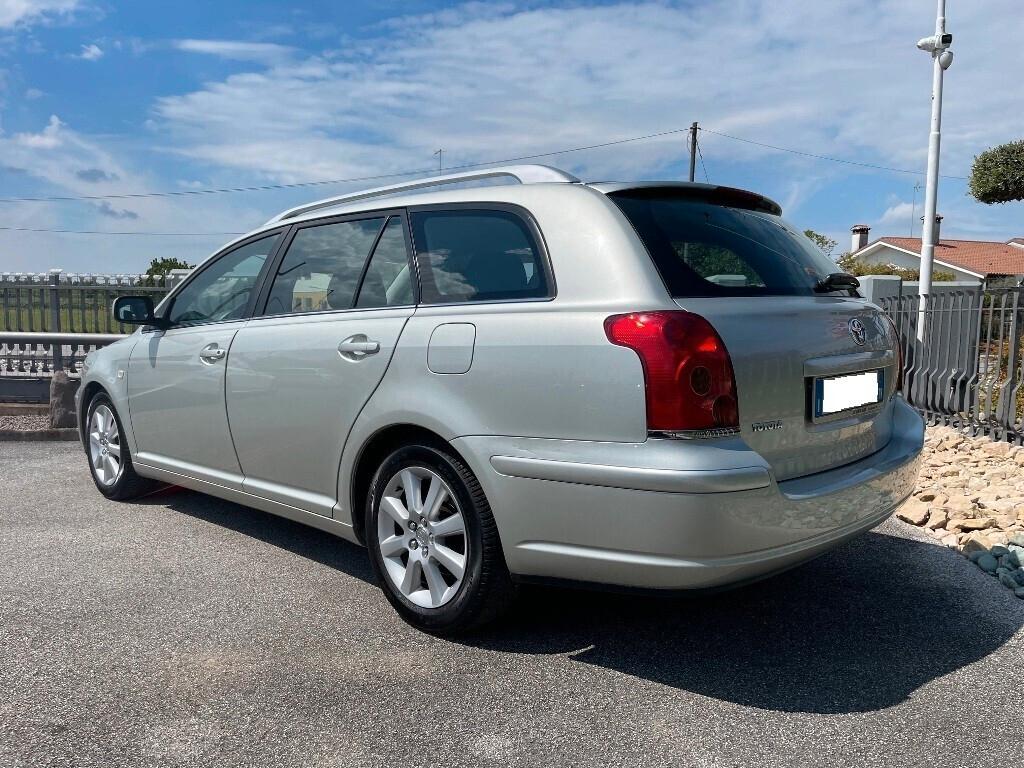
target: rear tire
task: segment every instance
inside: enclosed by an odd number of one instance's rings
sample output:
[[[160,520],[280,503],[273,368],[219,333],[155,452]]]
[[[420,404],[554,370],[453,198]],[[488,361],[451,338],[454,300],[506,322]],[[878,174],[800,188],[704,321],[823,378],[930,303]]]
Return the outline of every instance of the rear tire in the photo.
[[[512,603],[516,591],[507,569],[495,521],[486,498],[473,472],[448,448],[439,444],[421,444],[401,447],[384,460],[372,480],[366,503],[365,535],[372,566],[386,597],[406,622],[423,631],[440,635],[452,635],[470,631],[496,618]]]
[[[153,491],[159,486],[158,482],[138,475],[134,470],[122,423],[107,393],[99,392],[90,401],[86,415],[84,441],[91,474],[97,489],[108,499],[123,501],[137,498]]]

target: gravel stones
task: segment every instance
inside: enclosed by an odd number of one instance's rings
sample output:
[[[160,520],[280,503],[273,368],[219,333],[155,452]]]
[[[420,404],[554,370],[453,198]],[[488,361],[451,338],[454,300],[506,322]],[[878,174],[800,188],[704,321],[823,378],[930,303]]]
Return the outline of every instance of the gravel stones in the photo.
[[[911,498],[896,512],[899,518],[928,532],[943,545],[960,552],[1018,597],[1024,598],[1024,448],[1004,442],[994,442],[982,437],[969,437],[949,427],[933,427],[928,429],[918,486]]]

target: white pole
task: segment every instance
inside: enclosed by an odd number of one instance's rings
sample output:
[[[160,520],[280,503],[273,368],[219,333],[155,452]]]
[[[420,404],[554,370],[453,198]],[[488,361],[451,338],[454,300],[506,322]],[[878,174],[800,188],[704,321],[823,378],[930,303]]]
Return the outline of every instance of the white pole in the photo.
[[[924,342],[926,334],[925,296],[931,292],[936,229],[935,224],[937,204],[937,193],[940,153],[942,95],[944,67],[940,62],[940,50],[932,50],[933,70],[932,103],[923,221],[919,287],[919,311],[917,337],[920,342]],[[937,14],[935,32],[937,41],[945,32],[945,0],[937,0]]]

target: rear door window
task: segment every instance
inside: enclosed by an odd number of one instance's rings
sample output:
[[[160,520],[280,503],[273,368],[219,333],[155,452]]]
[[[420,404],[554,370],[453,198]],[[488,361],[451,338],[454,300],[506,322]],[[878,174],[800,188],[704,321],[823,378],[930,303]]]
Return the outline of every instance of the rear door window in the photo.
[[[403,219],[399,216],[391,216],[374,250],[360,287],[355,308],[373,308],[409,305],[414,304],[413,285],[405,239]]]
[[[529,227],[521,217],[511,211],[494,209],[458,209],[413,212],[410,217],[421,283],[421,302],[429,304],[545,298],[551,295],[550,281],[540,249]]]
[[[632,224],[651,256],[672,297],[703,297],[737,295],[814,295],[817,282],[839,268],[806,237],[778,216],[764,211],[712,204],[673,194],[665,189],[644,189],[614,193],[610,195]]]
[[[364,265],[385,221],[383,217],[344,221],[300,228],[295,234],[273,280],[264,315],[275,315],[349,309],[353,307]]]

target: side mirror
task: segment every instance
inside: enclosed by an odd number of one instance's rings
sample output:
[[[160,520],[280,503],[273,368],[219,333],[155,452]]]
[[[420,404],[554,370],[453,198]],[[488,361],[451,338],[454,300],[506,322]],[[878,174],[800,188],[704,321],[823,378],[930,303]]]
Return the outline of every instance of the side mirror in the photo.
[[[154,305],[150,296],[141,295],[139,296],[124,296],[116,298],[113,304],[113,314],[116,322],[133,325],[147,325],[162,328],[167,326],[161,318],[154,317]]]

